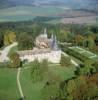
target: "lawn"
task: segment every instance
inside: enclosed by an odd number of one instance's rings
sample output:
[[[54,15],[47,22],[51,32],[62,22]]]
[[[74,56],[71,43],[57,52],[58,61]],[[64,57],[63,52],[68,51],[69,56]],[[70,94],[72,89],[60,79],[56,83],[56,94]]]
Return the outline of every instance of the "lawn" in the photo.
[[[17,76],[17,70],[15,69],[5,68],[1,68],[0,71],[0,100],[18,100],[20,96],[17,85],[16,74]],[[31,70],[30,66],[29,65],[25,67],[29,67],[29,68],[24,69],[26,68],[24,68],[21,70],[20,77],[20,81],[24,95],[26,99],[27,100],[42,100],[41,95],[41,90],[45,84],[47,80],[46,79],[42,82],[35,83],[35,85],[32,81],[30,70],[31,72]],[[50,72],[51,70],[54,74],[58,75],[64,80],[70,79],[70,78],[74,77],[74,75],[75,67],[61,67],[60,65],[56,65],[52,64],[54,65],[49,66]]]
[[[16,69],[15,69],[1,68],[0,71],[0,100],[18,100],[19,96],[19,94],[16,81],[16,73],[17,73]]]
[[[66,80],[71,78],[74,77],[74,72],[76,69],[76,67],[70,67],[72,66],[68,67],[62,67],[59,65],[56,66],[55,64],[54,66],[50,66],[49,69],[57,75],[61,77],[62,80]]]
[[[21,74],[20,80],[21,78],[21,83],[23,90],[25,96],[27,100],[42,100],[41,95],[41,90],[45,84],[45,83],[47,80],[42,81],[44,82],[35,83],[35,85],[32,81],[30,73],[31,68],[27,68],[29,69],[22,69]],[[62,67],[59,65],[51,65],[53,66],[49,66],[49,69],[57,75],[58,75],[64,80],[70,79],[70,78],[74,77],[74,72],[76,68],[75,67],[71,67],[67,68],[68,67]]]
[[[40,92],[43,87],[45,83],[46,82],[41,82],[33,84],[30,73],[30,68],[26,69],[22,69],[20,80],[22,87],[24,95],[26,99],[27,100],[42,100],[41,97],[41,92]]]

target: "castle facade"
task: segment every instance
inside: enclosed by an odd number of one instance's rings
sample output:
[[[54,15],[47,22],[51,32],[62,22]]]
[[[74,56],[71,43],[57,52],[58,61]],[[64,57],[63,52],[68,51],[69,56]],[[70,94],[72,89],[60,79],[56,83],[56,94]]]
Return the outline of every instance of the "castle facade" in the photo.
[[[61,57],[61,51],[58,46],[56,36],[52,34],[50,39],[48,38],[46,29],[44,29],[44,33],[43,33],[36,38],[35,43],[36,46],[35,47],[33,50],[28,50],[20,51],[16,52],[19,54],[20,58],[22,61],[27,60],[29,62],[31,62],[35,60],[36,59],[39,61],[41,61],[45,59],[52,63],[60,63]]]

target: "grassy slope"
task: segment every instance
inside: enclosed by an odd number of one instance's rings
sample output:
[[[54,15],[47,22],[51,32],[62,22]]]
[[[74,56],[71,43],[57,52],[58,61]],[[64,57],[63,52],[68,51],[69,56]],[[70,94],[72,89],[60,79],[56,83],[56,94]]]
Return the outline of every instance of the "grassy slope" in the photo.
[[[19,97],[17,86],[16,79],[16,70],[14,69],[5,69],[7,68],[3,69],[4,68],[0,69],[0,100],[17,100]]]
[[[23,69],[21,75],[21,81],[24,94],[27,100],[42,100],[41,97],[41,90],[45,84],[45,82],[46,80],[42,81],[44,82],[41,82],[34,84],[33,83],[31,80],[30,72],[30,68],[28,69]],[[52,66],[48,68],[57,75],[59,75],[61,78],[65,80],[69,79],[74,76],[74,73],[75,67],[71,67],[69,68],[65,67],[65,68],[58,66]]]
[[[41,92],[40,91],[43,86],[44,86],[44,82],[42,82],[34,84],[32,82],[30,74],[30,69],[23,69],[21,75],[21,83],[23,90],[24,95],[27,100],[41,100]]]
[[[72,78],[74,75],[74,71],[77,69],[74,67],[65,67],[57,66],[53,65],[55,66],[51,66],[48,68],[63,79],[61,80],[66,80]]]
[[[16,69],[13,69],[3,68],[1,69],[0,70],[0,100],[18,100],[19,98],[19,92],[17,87],[16,74],[17,73]],[[27,68],[29,69],[22,69],[20,77],[20,81],[22,86],[23,92],[26,98],[26,100],[42,100],[41,97],[41,90],[45,84],[45,81],[47,80],[45,80],[42,82],[37,83],[33,84],[30,74],[30,72],[31,68]],[[65,80],[70,78],[74,76],[74,73],[75,67],[68,67],[70,68],[64,67],[66,68],[54,65],[48,68],[50,69],[50,70],[61,77],[61,78]]]

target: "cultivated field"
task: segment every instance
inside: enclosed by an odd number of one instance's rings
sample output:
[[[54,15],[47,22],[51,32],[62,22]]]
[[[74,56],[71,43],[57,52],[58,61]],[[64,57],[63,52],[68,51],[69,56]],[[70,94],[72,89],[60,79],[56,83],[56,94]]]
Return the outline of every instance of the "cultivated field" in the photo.
[[[85,24],[95,24],[96,22],[96,16],[88,16],[86,17],[79,17],[67,18],[63,18],[61,21],[61,23],[68,24],[68,23],[72,23]]]
[[[66,23],[64,24],[69,23],[80,23],[78,24],[85,23],[94,23],[96,22],[95,18],[96,20],[96,14],[91,12],[79,10],[75,10],[69,9],[70,10],[60,8],[58,7],[49,6],[45,7],[41,7],[25,6],[17,6],[15,7],[7,8],[3,9],[0,9],[0,22],[15,21],[23,21],[32,20],[36,17],[38,16],[41,17],[57,17],[61,18],[57,20],[55,19],[52,20],[47,22],[47,21],[45,22],[50,23]]]

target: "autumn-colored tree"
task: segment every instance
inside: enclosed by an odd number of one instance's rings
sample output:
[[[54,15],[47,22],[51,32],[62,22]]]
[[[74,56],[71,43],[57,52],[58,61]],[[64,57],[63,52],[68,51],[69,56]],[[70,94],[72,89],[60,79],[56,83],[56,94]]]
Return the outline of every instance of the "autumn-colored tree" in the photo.
[[[67,84],[67,92],[66,90],[67,94],[67,99],[65,100],[93,100],[95,99],[93,98],[98,96],[97,92],[98,94],[98,87],[96,83],[95,85],[95,82],[91,81],[93,80],[90,80],[92,76],[88,78],[87,77],[83,75],[84,76],[80,76],[77,78],[69,80]]]
[[[75,95],[76,97],[77,95],[78,91],[77,93],[77,88],[76,84],[74,80],[70,80],[67,85],[67,94],[68,92],[67,100],[73,100]]]
[[[79,46],[83,45],[83,43],[84,37],[82,35],[78,34],[75,36],[75,39],[76,45],[80,45]]]
[[[16,41],[16,33],[11,31],[7,31],[4,36],[4,44],[5,46],[10,44]]]
[[[20,67],[21,67],[21,61],[18,54],[17,53],[13,53],[10,55],[11,67],[15,68]]]

